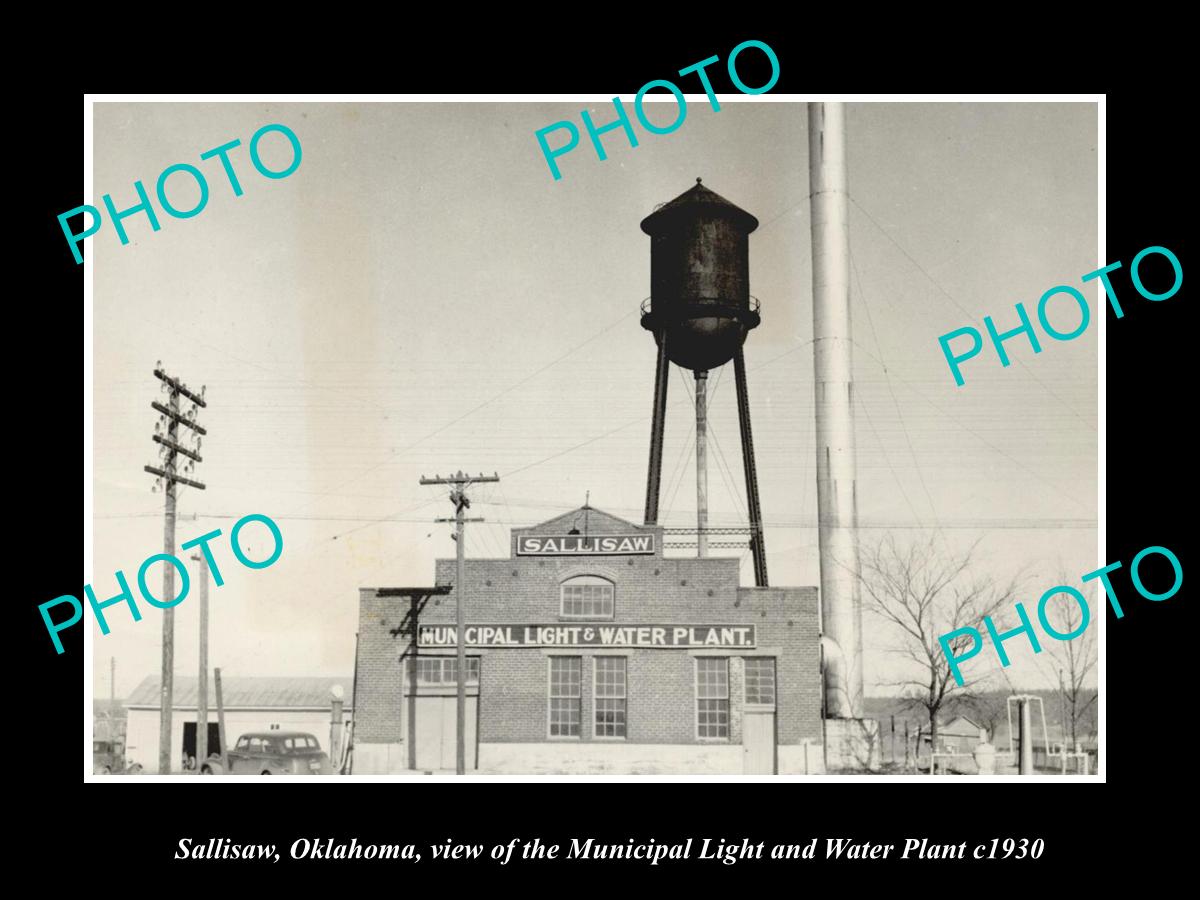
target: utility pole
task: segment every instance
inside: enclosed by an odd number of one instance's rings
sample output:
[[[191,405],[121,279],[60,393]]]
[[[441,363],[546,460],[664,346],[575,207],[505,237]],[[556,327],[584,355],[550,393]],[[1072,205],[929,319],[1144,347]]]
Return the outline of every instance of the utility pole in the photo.
[[[115,657],[110,657],[110,701],[108,711],[109,734],[108,739],[112,744],[114,750],[116,746],[116,739],[115,690]],[[124,751],[124,741],[122,738],[122,767],[125,756]],[[112,764],[116,772],[116,761],[114,758]]]
[[[459,776],[465,774],[465,695],[466,673],[464,609],[465,580],[464,571],[465,533],[465,522],[483,522],[482,518],[464,519],[464,510],[471,506],[464,490],[473,483],[499,482],[499,475],[487,476],[468,476],[460,471],[455,475],[444,478],[437,475],[431,479],[422,476],[419,483],[423,485],[452,485],[453,489],[449,496],[456,509],[455,519],[438,518],[438,522],[456,522],[456,576],[454,590],[456,605],[457,681],[457,717],[456,772]]]
[[[156,475],[155,491],[162,482],[165,494],[164,539],[164,554],[175,556],[176,482],[204,490],[206,485],[178,474],[176,460],[180,454],[189,460],[181,467],[188,472],[202,459],[199,455],[200,437],[207,432],[195,422],[198,408],[206,408],[203,386],[199,395],[192,392],[182,382],[164,373],[160,361],[153,374],[163,383],[161,389],[169,394],[168,406],[153,401],[151,405],[160,415],[152,440],[159,444],[163,463],[161,467],[144,466],[145,471]],[[171,774],[171,752],[173,684],[174,608],[169,606],[163,610],[163,633],[160,706],[159,774]],[[174,580],[175,570],[173,565],[165,564],[163,576],[163,603],[171,603],[175,596]],[[179,425],[190,429],[189,438],[194,437],[194,450],[179,444]],[[181,412],[180,402],[181,395],[193,405],[185,412]]]
[[[200,574],[199,581],[199,666],[198,689],[197,739],[197,772],[208,757],[208,695],[208,568],[207,557],[200,553],[191,555],[191,560],[198,561]]]
[[[223,697],[221,677],[221,671],[219,667],[214,669],[214,687],[218,718],[218,742],[219,740],[222,772],[226,774],[230,773],[227,751]]]

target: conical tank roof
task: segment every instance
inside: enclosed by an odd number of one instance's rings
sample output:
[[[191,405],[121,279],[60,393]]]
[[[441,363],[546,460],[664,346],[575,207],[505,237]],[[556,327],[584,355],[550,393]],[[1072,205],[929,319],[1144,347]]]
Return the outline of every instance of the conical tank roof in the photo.
[[[673,221],[691,214],[725,215],[748,234],[757,228],[759,223],[754,216],[702,185],[701,178],[696,178],[696,185],[660,207],[641,222],[641,229],[646,233],[653,236],[667,229]]]

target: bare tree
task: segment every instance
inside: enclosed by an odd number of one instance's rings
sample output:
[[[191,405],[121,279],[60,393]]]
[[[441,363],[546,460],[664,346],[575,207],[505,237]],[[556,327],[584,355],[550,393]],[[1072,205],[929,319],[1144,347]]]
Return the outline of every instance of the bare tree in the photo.
[[[1086,628],[1079,636],[1063,641],[1051,639],[1042,642],[1044,653],[1036,658],[1040,669],[1048,682],[1060,695],[1064,741],[1069,738],[1071,747],[1078,740],[1080,731],[1087,728],[1091,718],[1089,714],[1098,697],[1097,691],[1085,686],[1098,662],[1096,642],[1097,624],[1090,619]],[[1076,597],[1064,592],[1053,595],[1046,603],[1046,616],[1053,629],[1061,634],[1073,634],[1083,623],[1085,614]],[[1096,607],[1091,602],[1094,592],[1082,592],[1093,611]],[[1067,578],[1060,574],[1059,585],[1069,584]]]
[[[999,724],[1007,720],[1007,695],[1000,690],[990,690],[984,691],[977,688],[970,690],[965,690],[952,698],[956,701],[954,707],[956,713],[960,711],[986,730],[989,742],[994,742]]]
[[[864,606],[891,626],[898,639],[894,651],[906,659],[906,678],[892,685],[903,687],[903,698],[911,705],[922,708],[929,721],[932,750],[937,748],[938,716],[949,699],[956,697],[966,699],[975,693],[972,687],[958,686],[939,641],[940,636],[962,628],[979,628],[982,618],[1016,602],[1020,574],[1002,586],[993,579],[971,571],[978,542],[962,553],[939,548],[937,536],[900,548],[891,534],[874,545],[860,548]],[[968,648],[969,635],[961,635],[949,642],[953,654],[959,655]]]

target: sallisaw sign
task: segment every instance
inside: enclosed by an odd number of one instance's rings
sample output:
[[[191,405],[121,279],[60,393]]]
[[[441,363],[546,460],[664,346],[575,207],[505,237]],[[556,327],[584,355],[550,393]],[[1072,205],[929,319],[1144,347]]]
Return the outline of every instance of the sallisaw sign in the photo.
[[[596,646],[603,647],[679,648],[727,647],[750,648],[755,647],[755,625],[638,625],[630,626],[553,624],[549,625],[469,625],[464,628],[464,644],[474,647]],[[454,646],[457,642],[456,627],[449,625],[421,625],[418,632],[418,647]]]
[[[540,536],[524,535],[517,537],[517,555],[652,555],[655,551],[654,534],[628,534],[590,536],[582,535]]]

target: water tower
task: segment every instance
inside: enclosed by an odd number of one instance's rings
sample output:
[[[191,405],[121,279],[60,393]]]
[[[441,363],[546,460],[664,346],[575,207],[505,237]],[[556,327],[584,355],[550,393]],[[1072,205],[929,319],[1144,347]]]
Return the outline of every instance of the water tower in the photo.
[[[696,426],[698,555],[707,556],[706,385],[708,372],[732,360],[734,365],[752,550],[756,585],[767,586],[766,561],[751,429],[743,346],[747,334],[760,323],[757,301],[749,295],[749,234],[759,226],[756,218],[702,185],[699,177],[695,186],[657,209],[641,222],[641,229],[651,237],[651,297],[643,303],[641,325],[654,334],[658,347],[645,517],[645,524],[657,524],[669,369],[671,363],[692,371],[696,380]]]

